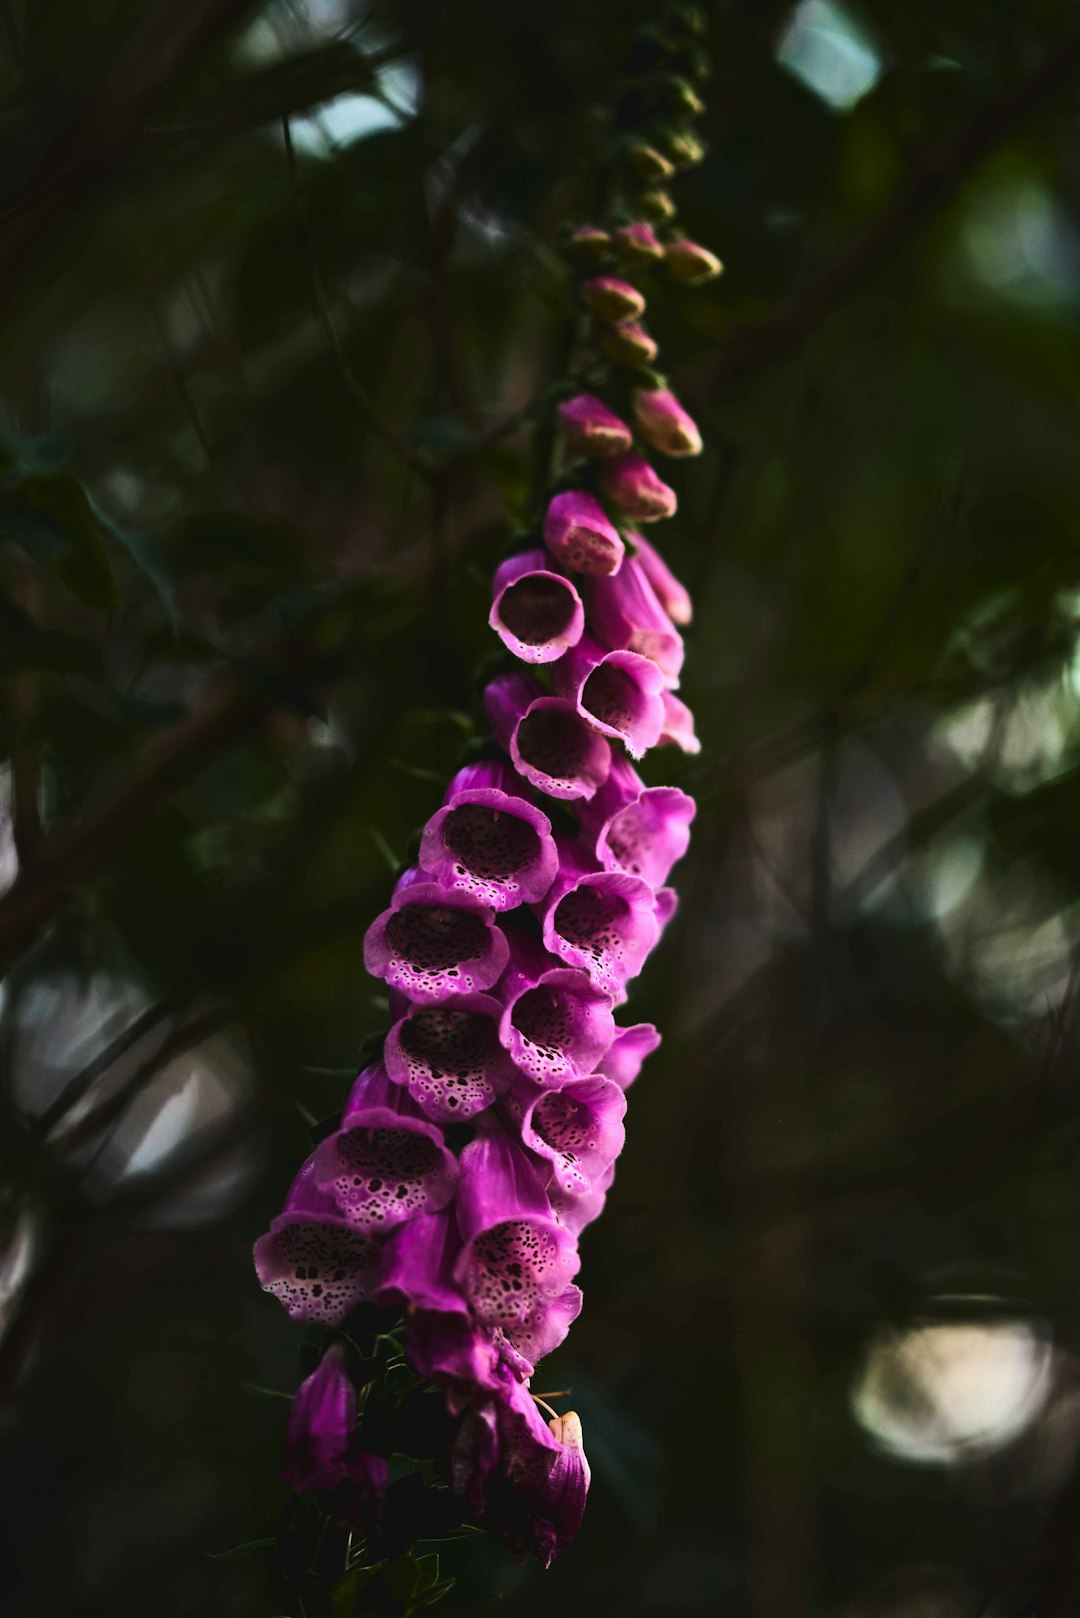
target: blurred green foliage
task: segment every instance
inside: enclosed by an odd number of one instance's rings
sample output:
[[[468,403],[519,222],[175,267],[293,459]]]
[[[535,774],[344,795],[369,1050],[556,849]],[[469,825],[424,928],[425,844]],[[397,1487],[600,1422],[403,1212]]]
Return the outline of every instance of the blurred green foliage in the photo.
[[[661,762],[701,803],[680,919],[633,1001],[666,1035],[631,1097],[629,1145],[605,1216],[583,1242],[586,1310],[540,1384],[573,1389],[596,1479],[580,1544],[548,1575],[477,1538],[396,1577],[457,1577],[447,1613],[745,1613],[756,1618],[1066,1614],[1077,1610],[1080,1143],[1076,1103],[1080,765],[1080,161],[1076,17],[1061,3],[802,6],[802,47],[788,6],[729,0],[710,8],[707,161],[679,182],[682,218],[729,266],[723,282],[698,294],[651,286],[649,316],[667,368],[706,430],[706,455],[674,469],[681,513],[660,540],[697,600],[685,685],[705,746],[699,761]],[[306,1145],[309,1124],[333,1112],[385,1007],[361,967],[360,937],[474,729],[492,564],[531,506],[530,407],[554,376],[568,295],[551,248],[560,221],[587,213],[617,62],[645,0],[495,4],[493,0],[1,1],[0,660],[8,831],[0,851],[4,1074],[0,1582],[11,1614],[293,1613],[267,1538],[285,1499],[279,1468],[286,1394],[298,1381],[298,1333],[256,1288],[248,1255]],[[1054,1351],[1046,1397],[1018,1438],[923,1467],[885,1451],[853,1414],[852,1389],[889,1329],[956,1320],[1022,1321]],[[924,1385],[896,1415],[916,1428],[942,1416]],[[841,108],[854,59],[873,81]]]

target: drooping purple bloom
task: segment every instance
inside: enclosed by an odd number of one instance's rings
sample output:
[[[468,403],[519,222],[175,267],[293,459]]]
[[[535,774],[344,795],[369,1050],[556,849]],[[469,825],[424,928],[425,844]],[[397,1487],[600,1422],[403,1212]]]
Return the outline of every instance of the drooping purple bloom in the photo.
[[[645,299],[638,289],[622,278],[609,275],[601,275],[587,279],[582,285],[581,292],[583,301],[590,312],[605,322],[618,323],[638,318],[645,310]]]
[[[614,230],[613,242],[617,252],[626,260],[634,265],[662,261],[665,255],[664,246],[649,223],[645,221],[635,221]]]
[[[446,889],[467,893],[498,912],[540,899],[549,887],[558,864],[548,816],[521,796],[521,781],[504,762],[470,766],[452,782],[443,807],[430,818],[423,832],[419,855],[419,866]]]
[[[324,1502],[331,1516],[341,1525],[359,1533],[368,1533],[376,1524],[381,1514],[389,1479],[389,1467],[387,1459],[367,1450],[356,1450],[350,1459],[348,1476],[330,1492]]]
[[[551,668],[554,689],[573,704],[579,714],[603,734],[623,742],[636,759],[659,741],[666,711],[663,700],[666,679],[654,662],[628,649],[608,650],[587,634]]]
[[[441,1130],[424,1116],[405,1089],[392,1083],[381,1064],[373,1066],[359,1106],[347,1106],[342,1127],[319,1145],[314,1154],[314,1179],[321,1190],[331,1193],[343,1217],[354,1227],[374,1234],[391,1229],[394,1225],[443,1208],[455,1193],[458,1161],[445,1146]]]
[[[413,1006],[392,1027],[385,1041],[384,1060],[391,1079],[405,1086],[415,1102],[430,1117],[440,1122],[465,1121],[488,1107],[513,1079],[514,1068],[498,1037],[502,1004],[490,995],[463,995],[432,1006]]]
[[[641,535],[636,533],[631,536],[636,549],[636,558],[660,604],[674,624],[688,625],[692,617],[692,600],[686,588],[673,574],[656,548]]]
[[[399,881],[390,905],[367,930],[364,942],[365,969],[418,1002],[434,1003],[458,993],[472,993],[488,989],[500,976],[507,959],[507,944],[488,907],[472,894],[448,890],[437,883],[413,878]]]
[[[479,1323],[500,1329],[516,1349],[534,1364],[561,1342],[580,1307],[580,1291],[570,1284],[580,1265],[574,1238],[554,1221],[538,1175],[525,1153],[501,1128],[480,1134],[463,1150],[457,1212],[463,1244],[455,1274]]]
[[[701,453],[703,445],[700,432],[693,419],[669,389],[636,389],[632,397],[635,421],[641,436],[653,449],[673,457],[695,456]]]
[[[600,336],[601,345],[608,357],[617,363],[636,367],[651,364],[658,354],[658,345],[649,333],[637,321],[627,321],[606,328]]]
[[[604,1187],[604,1178],[624,1147],[626,1100],[622,1090],[609,1079],[595,1074],[569,1081],[556,1088],[543,1089],[523,1081],[504,1103],[508,1114],[518,1125],[524,1145],[549,1166],[546,1192],[553,1209],[558,1213],[568,1204],[581,1204]]]
[[[610,996],[596,988],[584,971],[565,967],[525,936],[515,934],[511,961],[497,991],[504,1004],[499,1036],[519,1070],[540,1085],[551,1085],[592,1072],[615,1034]]]
[[[674,490],[664,482],[641,455],[631,450],[604,461],[600,469],[600,477],[604,490],[615,505],[633,519],[640,522],[652,522],[673,516],[677,509],[677,497]]]
[[[669,689],[663,693],[664,720],[659,738],[660,744],[674,744],[690,755],[701,752],[701,744],[696,734],[693,714],[689,707]]]
[[[568,490],[554,496],[548,505],[543,528],[545,545],[559,564],[571,571],[589,575],[608,576],[617,574],[622,566],[625,550],[623,540],[598,501],[590,494],[581,490]]]
[[[484,695],[486,711],[497,741],[508,751],[518,772],[541,791],[557,799],[589,799],[606,779],[610,769],[611,749],[608,742],[578,714],[573,704],[563,699],[546,695],[540,685],[527,675],[510,673],[499,677],[486,687]]]
[[[626,648],[652,660],[661,669],[669,685],[677,685],[684,657],[683,642],[652,586],[642,563],[637,557],[628,556],[618,575],[610,579],[590,580],[588,595],[590,626],[596,638],[612,648]]]
[[[632,433],[626,423],[600,399],[593,394],[582,393],[559,404],[557,414],[560,431],[572,449],[586,456],[601,458],[629,449],[632,442]]]
[[[584,628],[584,608],[577,590],[570,580],[551,570],[547,553],[537,548],[509,558],[497,569],[493,583],[493,601],[488,622],[512,653],[528,664],[541,664],[553,661],[580,639]]]
[[[626,983],[640,972],[660,933],[654,891],[644,879],[621,871],[601,870],[580,846],[564,841],[560,846],[560,873],[540,910],[545,948],[566,964],[584,970],[595,987],[618,1003],[626,999]]]
[[[331,1490],[348,1476],[350,1449],[357,1433],[357,1394],[347,1369],[347,1346],[339,1341],[331,1344],[317,1368],[300,1386],[292,1400],[286,1436],[286,1455],[281,1477],[288,1485],[299,1492]]]
[[[645,1060],[661,1044],[661,1037],[655,1026],[649,1023],[642,1023],[623,1028],[618,1028],[613,1042],[598,1064],[597,1073],[609,1079],[623,1090],[627,1089],[638,1076]]]
[[[590,803],[581,809],[582,826],[601,866],[609,870],[620,870],[643,878],[653,889],[663,886],[674,864],[683,857],[689,844],[689,828],[697,809],[693,799],[676,787],[647,787],[626,759],[614,757],[608,779]]]
[[[292,1318],[315,1321],[325,1325],[339,1325],[353,1308],[368,1296],[379,1258],[379,1244],[367,1232],[351,1227],[339,1212],[333,1196],[317,1187],[313,1155],[306,1160],[291,1186],[282,1212],[271,1221],[270,1230],[256,1241],[252,1257],[261,1287],[279,1298]]]

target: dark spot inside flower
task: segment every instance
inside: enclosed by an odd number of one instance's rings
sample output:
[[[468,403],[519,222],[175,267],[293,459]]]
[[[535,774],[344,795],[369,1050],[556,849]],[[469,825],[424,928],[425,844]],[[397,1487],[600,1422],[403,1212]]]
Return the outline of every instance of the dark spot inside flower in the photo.
[[[620,951],[623,939],[622,930],[629,912],[629,905],[624,898],[592,885],[581,885],[566,895],[555,908],[554,928],[567,943],[598,958],[605,952]]]
[[[568,708],[537,708],[522,719],[517,732],[517,743],[522,759],[535,770],[552,780],[569,783],[590,777],[597,736],[578,715]]]
[[[571,585],[558,579],[527,575],[507,587],[501,598],[499,616],[506,629],[523,643],[532,646],[542,645],[564,634],[572,621],[576,604]]]
[[[406,906],[391,915],[386,930],[391,948],[417,970],[429,972],[443,971],[483,955],[488,945],[488,930],[482,917],[470,911],[448,906],[415,904]]]
[[[334,1190],[340,1205],[352,1219],[378,1225],[387,1217],[387,1208],[408,1203],[411,1210],[420,1212],[427,1204],[430,1178],[442,1169],[442,1157],[437,1145],[426,1136],[409,1130],[377,1129],[354,1127],[338,1137],[336,1149],[342,1172],[334,1182]]]
[[[600,722],[624,733],[640,718],[643,702],[640,690],[633,678],[626,670],[609,662],[600,664],[594,669],[585,681],[581,696],[582,706]]]
[[[480,1012],[454,1011],[444,1004],[413,1013],[402,1025],[400,1039],[406,1054],[436,1073],[462,1075],[485,1070],[496,1058],[500,1047],[494,1020]]]
[[[576,1030],[573,1001],[567,996],[562,996],[545,984],[525,992],[515,1003],[512,1014],[512,1024],[528,1042],[553,1055],[563,1053],[567,1045],[573,1042]]]
[[[450,811],[443,824],[442,834],[446,846],[472,874],[487,879],[501,879],[512,875],[536,859],[540,846],[539,835],[532,825],[512,814],[474,804],[461,806]]]
[[[588,1108],[566,1091],[553,1091],[543,1096],[533,1110],[532,1125],[534,1132],[549,1145],[558,1150],[570,1161],[575,1160],[571,1147],[580,1148],[589,1144],[592,1131],[592,1116]]]

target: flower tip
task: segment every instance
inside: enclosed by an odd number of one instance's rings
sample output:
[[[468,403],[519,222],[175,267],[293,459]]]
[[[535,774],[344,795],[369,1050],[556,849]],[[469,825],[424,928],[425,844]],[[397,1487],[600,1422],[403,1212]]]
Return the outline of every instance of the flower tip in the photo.
[[[645,309],[645,300],[642,294],[628,282],[618,277],[605,275],[590,278],[583,283],[581,291],[583,301],[590,312],[605,322],[618,323],[637,318]]]
[[[703,284],[719,276],[724,268],[722,261],[707,248],[687,238],[667,244],[666,259],[669,272],[677,281],[692,286]]]

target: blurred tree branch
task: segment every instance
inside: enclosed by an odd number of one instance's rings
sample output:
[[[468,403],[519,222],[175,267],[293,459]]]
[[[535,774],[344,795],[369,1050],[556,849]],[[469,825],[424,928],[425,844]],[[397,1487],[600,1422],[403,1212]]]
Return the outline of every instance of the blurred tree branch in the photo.
[[[1069,35],[1022,83],[1007,93],[937,158],[929,160],[888,207],[846,245],[806,288],[788,298],[766,323],[737,331],[713,357],[685,369],[679,378],[682,391],[694,396],[713,388],[747,381],[796,352],[838,306],[888,263],[898,246],[927,222],[1006,136],[1080,67],[1080,33]]]

